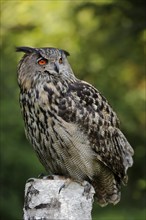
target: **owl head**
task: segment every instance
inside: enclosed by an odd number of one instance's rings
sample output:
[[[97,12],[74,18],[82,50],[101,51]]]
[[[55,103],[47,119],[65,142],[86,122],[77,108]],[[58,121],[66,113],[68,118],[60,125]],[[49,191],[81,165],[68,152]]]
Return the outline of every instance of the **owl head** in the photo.
[[[24,87],[29,87],[34,85],[40,81],[57,81],[70,80],[75,77],[74,76],[73,72],[68,62],[67,57],[69,54],[67,51],[60,49],[48,47],[49,48],[41,48],[21,47],[17,47],[16,50],[18,52],[24,52],[25,54],[21,60],[18,67],[18,82],[20,87],[26,89],[28,89]]]

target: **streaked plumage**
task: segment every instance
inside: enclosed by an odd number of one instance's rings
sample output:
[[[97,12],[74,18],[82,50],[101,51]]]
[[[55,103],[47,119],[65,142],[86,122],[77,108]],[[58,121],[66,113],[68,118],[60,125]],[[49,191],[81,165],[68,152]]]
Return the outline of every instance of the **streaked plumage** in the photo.
[[[67,60],[68,52],[53,48],[38,48],[20,47],[16,50],[26,53],[20,62],[18,69],[18,81],[20,89],[20,102],[25,126],[26,136],[32,144],[38,156],[40,161],[48,172],[69,177],[77,181],[81,182],[85,180],[89,181],[95,188],[97,201],[102,206],[111,203],[116,204],[120,199],[120,188],[122,183],[126,185],[127,179],[127,171],[128,167],[132,166],[133,162],[132,157],[134,151],[119,128],[119,121],[115,113],[110,106],[105,98],[101,95],[99,91],[89,84],[76,78]]]

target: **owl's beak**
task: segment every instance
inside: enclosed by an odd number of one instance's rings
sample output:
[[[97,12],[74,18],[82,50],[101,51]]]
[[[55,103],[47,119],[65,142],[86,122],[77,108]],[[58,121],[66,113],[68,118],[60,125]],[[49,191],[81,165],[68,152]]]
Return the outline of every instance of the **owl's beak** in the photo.
[[[54,69],[58,74],[59,72],[59,66],[57,62],[54,62]]]

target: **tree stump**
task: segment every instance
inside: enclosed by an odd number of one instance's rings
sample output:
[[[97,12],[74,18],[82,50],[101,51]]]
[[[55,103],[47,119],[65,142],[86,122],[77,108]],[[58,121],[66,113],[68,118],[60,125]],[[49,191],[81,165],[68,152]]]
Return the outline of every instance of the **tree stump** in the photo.
[[[92,220],[91,215],[93,201],[94,191],[92,185],[88,193],[84,191],[84,186],[75,182],[71,182],[66,188],[64,188],[59,192],[60,187],[64,184],[66,180],[62,179],[35,179],[35,178],[28,181],[25,186],[25,198],[23,211],[24,213],[24,220]]]

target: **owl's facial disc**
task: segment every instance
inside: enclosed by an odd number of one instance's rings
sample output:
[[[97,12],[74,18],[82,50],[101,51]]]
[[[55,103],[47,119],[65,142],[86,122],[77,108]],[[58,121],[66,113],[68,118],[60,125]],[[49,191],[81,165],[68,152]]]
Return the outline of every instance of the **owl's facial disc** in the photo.
[[[37,51],[39,54],[39,56],[37,62],[39,64],[39,68],[41,68],[41,72],[47,73],[55,76],[64,72],[67,66],[66,58],[69,54],[69,53],[63,50],[55,48],[45,48],[45,50],[42,48],[37,49]]]
[[[37,69],[43,73],[47,73],[53,75],[53,74],[55,75],[61,73],[62,73],[66,70],[67,66],[66,57],[70,55],[69,54],[67,51],[61,49],[49,47],[47,48],[40,48],[22,47],[17,47],[16,50],[18,52],[24,52],[28,57],[32,56],[35,61],[34,66],[37,64]]]
[[[24,52],[25,54],[20,62],[19,67],[19,76],[18,80],[21,85],[25,86],[26,82],[30,81],[30,85],[32,85],[32,82],[36,81],[42,77],[46,80],[49,78],[49,80],[56,81],[60,80],[65,81],[63,80],[72,81],[76,78],[75,77],[71,68],[68,62],[67,57],[69,54],[68,52],[61,49],[53,48],[49,47],[47,48],[39,48],[21,47],[17,47],[16,51],[20,52]]]

